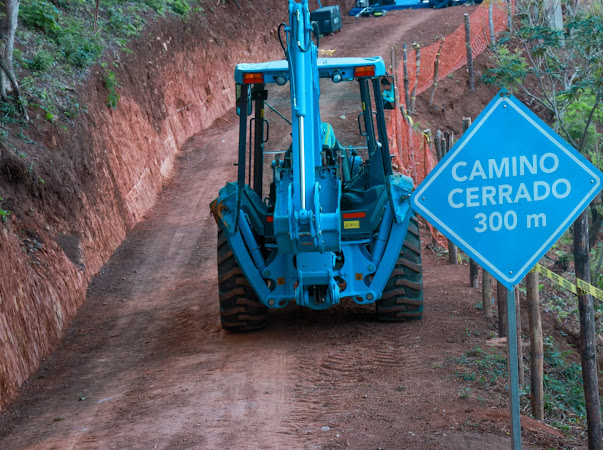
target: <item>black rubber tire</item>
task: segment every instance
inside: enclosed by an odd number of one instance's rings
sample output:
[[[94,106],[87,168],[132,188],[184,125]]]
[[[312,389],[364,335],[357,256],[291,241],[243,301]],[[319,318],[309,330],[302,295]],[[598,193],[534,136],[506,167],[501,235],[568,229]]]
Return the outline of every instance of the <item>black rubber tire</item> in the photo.
[[[413,216],[410,220],[407,234],[399,258],[383,292],[381,299],[376,302],[376,312],[378,321],[396,322],[422,319],[423,309],[423,282],[421,248],[419,229],[417,218]]]
[[[237,262],[221,229],[218,233],[217,258],[220,312],[222,329],[234,332],[247,332],[262,329],[268,324],[268,308],[260,302],[255,292],[245,277]]]

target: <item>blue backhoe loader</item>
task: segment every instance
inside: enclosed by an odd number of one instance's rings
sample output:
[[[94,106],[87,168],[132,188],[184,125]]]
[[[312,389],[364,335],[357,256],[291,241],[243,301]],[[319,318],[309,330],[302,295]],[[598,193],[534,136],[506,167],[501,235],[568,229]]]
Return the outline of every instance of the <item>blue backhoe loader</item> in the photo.
[[[354,58],[318,58],[319,31],[316,23],[311,22],[307,0],[289,0],[289,25],[282,23],[277,32],[286,59],[279,61],[238,65],[234,73],[239,117],[238,179],[222,188],[210,207],[219,228],[217,255],[220,311],[223,330],[242,332],[263,328],[267,323],[269,309],[286,307],[292,301],[301,307],[323,310],[339,303],[342,298],[349,298],[360,304],[376,304],[377,318],[386,322],[421,318],[423,310],[422,264],[418,223],[410,206],[409,197],[414,184],[411,178],[393,172],[386,130],[385,111],[390,107],[391,93],[392,79],[387,75],[382,57]],[[330,103],[328,121],[321,118],[320,89],[331,91],[324,95]],[[342,127],[338,137],[333,122]]]

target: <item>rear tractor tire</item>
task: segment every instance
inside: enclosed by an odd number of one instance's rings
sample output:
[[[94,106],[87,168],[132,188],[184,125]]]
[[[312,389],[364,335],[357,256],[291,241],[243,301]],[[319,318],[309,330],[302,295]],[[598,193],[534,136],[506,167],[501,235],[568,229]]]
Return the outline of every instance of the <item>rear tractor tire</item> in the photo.
[[[410,219],[408,231],[404,241],[403,246],[393,271],[384,289],[381,299],[376,302],[376,312],[378,320],[386,322],[396,322],[422,319],[423,309],[423,283],[421,249],[419,229],[417,218],[413,216]]]
[[[217,257],[220,312],[222,329],[233,332],[247,332],[262,329],[268,324],[268,308],[260,302],[255,292],[239,267],[222,230],[219,230],[218,235]]]

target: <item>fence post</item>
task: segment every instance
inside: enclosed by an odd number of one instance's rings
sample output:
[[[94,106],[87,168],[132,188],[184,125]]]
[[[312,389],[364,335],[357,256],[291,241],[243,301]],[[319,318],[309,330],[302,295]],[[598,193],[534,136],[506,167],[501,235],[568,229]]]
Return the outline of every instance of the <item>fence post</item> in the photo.
[[[523,352],[521,319],[520,298],[520,294],[519,285],[515,285],[515,296],[516,306],[515,310],[516,314],[517,340],[518,369],[519,379],[519,384],[521,385],[525,384],[525,370],[523,362]]]
[[[407,63],[407,44],[403,44],[403,78],[404,86],[405,104],[406,114],[409,114],[410,101],[409,88],[408,68]]]
[[[421,49],[420,45],[416,42],[412,44],[415,51],[416,58],[415,56],[416,69],[415,78],[410,100],[410,107],[409,109],[411,114],[414,114],[415,110],[416,97],[416,93],[419,81],[420,70],[421,58]]]
[[[397,72],[396,47],[395,45],[392,45],[391,52],[391,74],[394,81],[393,85],[394,91],[394,100],[395,108],[397,109],[400,103],[399,98],[399,92]]]
[[[434,71],[433,82],[430,95],[429,103],[429,107],[433,106],[434,99],[439,79],[439,68],[440,56],[443,45],[445,40],[444,36],[442,36],[438,50],[435,57],[434,66]]]
[[[543,343],[543,338],[539,302],[539,281],[538,272],[532,270],[526,277],[528,314],[529,316],[530,340],[530,368],[531,384],[530,397],[532,414],[538,420],[544,420],[543,380],[543,366],[544,362]]]
[[[465,34],[467,57],[467,61],[469,76],[469,89],[472,94],[475,90],[474,72],[472,52],[471,43],[470,24],[469,19],[469,14],[465,13],[464,15],[465,29]]]
[[[434,143],[436,151],[437,162],[439,163],[441,160],[443,156],[442,147],[442,134],[441,130],[438,129],[436,132],[436,137],[435,135]]]
[[[441,147],[442,157],[444,157],[448,151],[452,148],[454,138],[454,134],[451,130],[450,132],[444,132],[444,136],[441,142]],[[448,248],[449,254],[449,263],[453,265],[458,265],[458,253],[456,245],[449,239],[447,239]]]

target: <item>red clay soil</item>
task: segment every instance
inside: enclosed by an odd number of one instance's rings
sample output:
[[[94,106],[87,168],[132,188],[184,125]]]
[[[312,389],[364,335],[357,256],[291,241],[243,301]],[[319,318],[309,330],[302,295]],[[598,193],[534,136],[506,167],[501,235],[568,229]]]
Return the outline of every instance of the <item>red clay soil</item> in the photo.
[[[89,286],[87,299],[62,340],[59,349],[43,361],[38,372],[20,389],[18,400],[0,414],[0,448],[398,448],[494,449],[510,447],[508,412],[505,397],[458,394],[465,386],[447,362],[477,345],[484,347],[494,326],[473,306],[481,301],[481,292],[469,288],[467,266],[451,266],[424,247],[425,318],[421,321],[397,324],[375,323],[373,310],[349,302],[321,313],[292,307],[272,313],[268,329],[247,335],[221,332],[218,313],[216,259],[216,227],[207,207],[221,186],[236,177],[237,123],[233,112],[187,142],[176,162],[174,176],[144,220],[136,226]],[[323,48],[337,48],[337,56],[387,54],[393,42],[412,42],[422,32],[426,43],[442,33],[441,21],[455,29],[470,8],[457,7],[439,11],[427,10],[397,12],[382,18],[344,19],[344,31],[323,40]],[[544,425],[524,419],[523,441],[529,446],[557,448],[579,444]]]

